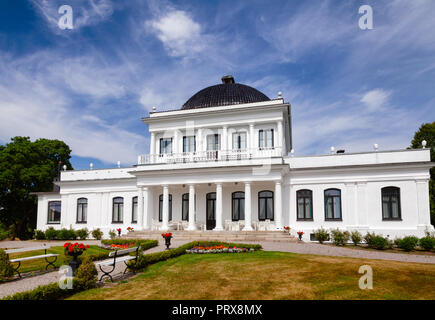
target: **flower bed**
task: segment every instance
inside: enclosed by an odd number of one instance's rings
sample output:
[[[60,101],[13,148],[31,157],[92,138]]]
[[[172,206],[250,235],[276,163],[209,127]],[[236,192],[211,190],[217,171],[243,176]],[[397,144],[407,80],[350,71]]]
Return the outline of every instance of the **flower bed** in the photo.
[[[232,247],[220,245],[220,246],[203,247],[199,246],[195,246],[190,249],[186,249],[186,253],[202,254],[211,253],[234,253],[253,252],[254,248],[235,247],[235,246]]]
[[[132,247],[136,244],[132,243],[127,243],[129,244],[102,244],[101,246],[106,249],[112,250],[117,249],[127,249]]]

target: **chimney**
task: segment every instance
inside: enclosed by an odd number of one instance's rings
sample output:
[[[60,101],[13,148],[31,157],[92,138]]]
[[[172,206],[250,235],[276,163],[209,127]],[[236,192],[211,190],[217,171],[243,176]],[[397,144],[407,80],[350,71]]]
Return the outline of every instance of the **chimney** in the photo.
[[[235,82],[234,77],[231,75],[226,75],[228,76],[223,76],[222,79],[222,83],[225,84],[234,84]]]

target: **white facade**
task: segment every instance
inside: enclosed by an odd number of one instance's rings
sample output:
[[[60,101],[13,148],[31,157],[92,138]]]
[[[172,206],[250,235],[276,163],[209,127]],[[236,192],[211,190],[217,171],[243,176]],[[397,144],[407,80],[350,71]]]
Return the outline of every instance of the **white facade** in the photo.
[[[391,236],[412,235],[423,236],[426,229],[431,232],[428,188],[430,161],[430,149],[425,149],[298,157],[288,155],[292,147],[290,105],[281,98],[273,100],[253,103],[185,110],[154,112],[142,121],[148,124],[151,137],[150,154],[138,156],[138,165],[132,167],[94,170],[61,171],[60,193],[39,193],[37,229],[44,230],[51,226],[58,228],[100,228],[107,235],[108,231],[120,228],[124,231],[130,226],[138,230],[169,230],[173,229],[198,230],[280,230],[285,226],[290,226],[293,232],[304,231],[306,241],[314,230],[320,227],[350,230],[370,231]],[[303,212],[307,217],[298,219],[298,193],[302,190],[308,190],[310,200],[305,200],[306,210],[299,209],[299,215]],[[341,197],[327,200],[332,202],[325,205],[325,190],[334,189]],[[382,194],[385,187],[395,187],[393,199],[384,194],[384,209]],[[60,217],[50,210],[60,200]],[[337,218],[332,220],[326,217],[333,211]],[[210,150],[214,140],[216,150]],[[207,205],[211,219],[207,219]],[[133,221],[133,210],[138,218]],[[183,196],[196,201],[183,200]],[[86,218],[80,214],[86,211]],[[122,209],[122,217],[117,216]],[[185,216],[183,220],[183,202]]]

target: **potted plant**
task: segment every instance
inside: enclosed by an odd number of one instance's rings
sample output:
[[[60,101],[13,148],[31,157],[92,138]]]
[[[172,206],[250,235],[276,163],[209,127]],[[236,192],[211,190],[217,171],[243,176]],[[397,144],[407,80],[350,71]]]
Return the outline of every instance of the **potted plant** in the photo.
[[[299,238],[300,241],[302,241],[302,237],[304,233],[303,231],[298,231],[297,234]]]
[[[171,243],[172,233],[163,233],[162,236],[165,240],[165,244],[167,248],[168,251],[169,249],[169,247]]]
[[[284,232],[290,233],[290,227],[288,226],[284,226]]]
[[[118,233],[118,236],[121,236],[121,228],[117,228],[119,229],[116,229]]]
[[[74,276],[76,272],[76,271],[80,265],[82,263],[81,262],[78,258],[78,256],[82,255],[85,250],[89,248],[89,244],[85,246],[83,243],[79,243],[75,242],[77,243],[65,243],[64,245],[65,251],[65,255],[74,257],[73,258],[69,263],[70,268],[71,267]]]
[[[134,228],[132,227],[127,227],[127,231],[129,232],[133,232],[134,230]]]

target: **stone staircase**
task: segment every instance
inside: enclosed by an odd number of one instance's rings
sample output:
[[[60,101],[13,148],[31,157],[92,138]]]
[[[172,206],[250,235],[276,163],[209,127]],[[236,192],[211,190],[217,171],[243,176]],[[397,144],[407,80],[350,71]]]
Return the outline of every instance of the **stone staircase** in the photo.
[[[233,241],[260,241],[283,242],[296,242],[297,238],[288,234],[287,232],[279,231],[177,231],[167,231],[172,233],[173,237],[173,240],[183,240],[187,241],[200,240],[215,240],[228,242]],[[121,238],[128,239],[149,239],[162,240],[162,231],[134,231],[122,236]]]

